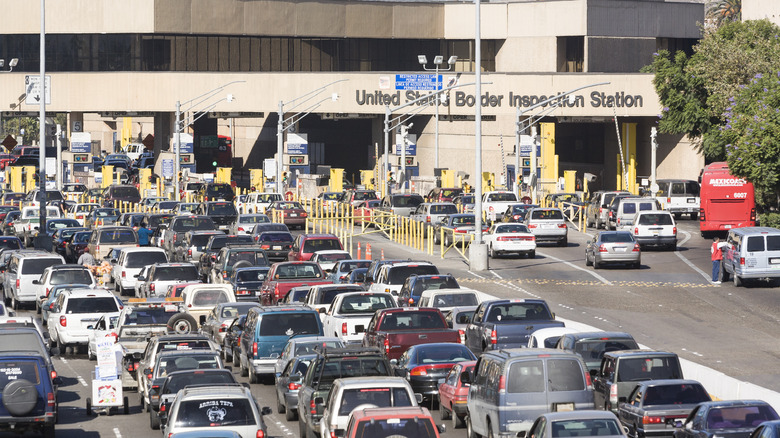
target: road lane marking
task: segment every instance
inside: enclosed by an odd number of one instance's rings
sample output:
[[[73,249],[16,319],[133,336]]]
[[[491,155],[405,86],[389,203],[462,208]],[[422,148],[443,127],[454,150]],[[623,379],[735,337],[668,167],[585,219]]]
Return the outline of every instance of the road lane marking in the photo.
[[[592,276],[597,279],[604,284],[609,285],[613,284],[608,280],[602,276],[592,271],[582,267],[576,265],[572,263],[561,259],[548,254],[536,251],[543,256],[565,264],[566,265],[584,272]]]
[[[709,282],[711,281],[710,274],[706,273],[702,270],[696,266],[679,252],[675,250],[674,254],[690,267],[692,269],[700,274]]]
[[[678,246],[682,246],[683,245],[691,238],[691,234],[686,231],[682,230],[679,231],[686,236],[685,237],[685,238],[678,243]]]
[[[503,280],[503,279],[500,275],[495,272],[491,270],[492,271],[489,271],[491,274],[498,278]]]
[[[473,275],[481,279],[485,280],[486,278],[469,270],[470,271],[466,271]]]
[[[116,437],[117,438],[122,438],[122,436],[120,430],[118,428],[114,428],[113,431]]]
[[[88,385],[83,377],[79,375],[76,375],[77,379],[84,387],[88,387]]]

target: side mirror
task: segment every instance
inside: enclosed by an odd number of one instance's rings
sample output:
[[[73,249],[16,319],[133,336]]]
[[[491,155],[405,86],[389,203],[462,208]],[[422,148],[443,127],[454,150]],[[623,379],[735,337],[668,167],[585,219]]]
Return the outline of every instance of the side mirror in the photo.
[[[324,405],[324,398],[322,397],[315,397],[314,400],[315,405]]]
[[[390,362],[390,364],[395,366],[396,365],[398,364],[398,360],[396,359],[391,359]]]
[[[520,431],[515,435],[519,438],[525,438],[527,431]]]
[[[268,415],[272,413],[272,411],[270,407],[263,407],[261,410],[261,415]]]
[[[61,385],[62,383],[62,378],[59,376],[56,377],[52,379],[52,383],[55,385]]]
[[[335,429],[334,431],[334,435],[338,438],[343,438],[345,435],[345,430],[343,429]]]
[[[302,377],[304,377],[300,374],[293,374],[295,375],[290,375],[289,378],[290,382],[293,382],[298,383],[302,381]]]
[[[87,328],[87,330],[94,330],[94,326],[93,325],[89,325],[85,328]]]
[[[415,398],[419,405],[420,404],[423,402],[423,394],[419,393],[415,393]]]
[[[625,403],[627,400],[627,398],[625,397],[619,397],[618,400],[619,403]]]
[[[597,377],[598,370],[594,369],[592,370],[590,370],[589,373],[592,379]]]
[[[152,370],[150,368],[146,368],[143,370],[143,374],[146,375],[152,374]]]
[[[112,258],[109,260],[111,264],[115,264],[117,263],[117,259],[116,258]]]
[[[41,285],[40,280],[36,279],[37,280],[33,280],[32,283],[32,284],[36,285],[40,285],[40,283]]]
[[[460,378],[462,383],[465,384],[470,384],[472,383],[471,374],[469,371],[463,371],[465,372],[461,372]]]
[[[326,309],[324,308],[320,308],[319,307],[318,312],[322,314],[326,313]]]
[[[41,295],[40,294],[39,299],[45,299],[47,298],[46,295]]]

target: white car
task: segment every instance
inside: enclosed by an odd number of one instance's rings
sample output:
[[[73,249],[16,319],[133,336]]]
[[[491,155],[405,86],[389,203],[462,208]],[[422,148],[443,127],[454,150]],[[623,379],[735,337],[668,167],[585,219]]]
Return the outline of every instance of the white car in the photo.
[[[96,203],[80,203],[72,206],[67,213],[65,217],[76,220],[83,226],[85,219],[89,216],[93,209],[102,207]]]
[[[130,291],[134,291],[138,282],[137,276],[144,267],[158,263],[168,263],[167,253],[163,249],[154,247],[133,247],[122,249],[118,258],[112,269],[111,276],[115,286],[115,290],[122,295],[129,294]]]
[[[118,317],[122,304],[110,291],[103,289],[76,289],[65,291],[58,296],[48,317],[48,328],[51,340],[53,346],[59,346],[62,353],[66,353],[67,349],[72,348],[77,349],[80,345],[88,346],[90,330],[88,327],[96,323],[103,315],[114,316]]]
[[[406,279],[412,275],[437,275],[439,272],[435,265],[428,262],[412,262],[399,262],[387,264],[380,267],[379,271],[375,276],[374,283],[372,283],[369,289],[370,292],[384,292],[391,293],[394,297],[398,295]]]
[[[97,348],[96,344],[99,337],[109,337],[113,336],[116,340],[117,335],[116,328],[119,316],[112,313],[99,317],[97,322],[86,327],[89,329],[87,354],[89,360],[96,360]]]
[[[347,251],[341,250],[324,250],[320,251],[316,251],[310,261],[318,263],[323,270],[327,273],[331,271],[339,261],[352,259],[352,257]]]
[[[270,223],[271,221],[269,217],[263,214],[239,214],[235,222],[230,225],[228,233],[236,235],[242,234],[251,235],[256,224],[261,223]]]
[[[633,221],[633,226],[631,230],[635,240],[641,247],[654,246],[662,246],[676,252],[677,247],[677,227],[671,212],[659,210],[652,210],[650,211],[642,211],[636,214]]]
[[[39,279],[33,280],[32,284],[37,298],[42,298],[48,295],[50,288],[55,285],[82,284],[91,288],[96,287],[96,281],[90,270],[85,266],[74,264],[65,264],[61,265],[53,265],[45,268]]]
[[[134,287],[135,297],[138,298],[144,297],[145,292],[146,278],[151,268],[151,265],[147,265],[142,268],[135,277],[136,277],[136,282]]]
[[[515,223],[497,223],[490,228],[489,233],[485,235],[485,239],[488,249],[490,257],[494,258],[503,253],[516,253],[523,254],[530,258],[535,258],[536,242],[536,238],[530,231],[526,225]]]
[[[555,348],[559,339],[565,334],[580,332],[578,330],[567,327],[548,327],[533,331],[529,337],[528,348]]]

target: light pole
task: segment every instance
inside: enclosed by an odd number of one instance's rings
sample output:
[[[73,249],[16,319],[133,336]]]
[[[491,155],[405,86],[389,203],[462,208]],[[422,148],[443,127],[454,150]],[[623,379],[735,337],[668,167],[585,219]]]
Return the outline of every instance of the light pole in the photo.
[[[337,93],[334,93],[329,97],[324,98],[301,111],[284,120],[284,107],[288,105],[294,105],[288,109],[288,111],[294,109],[300,105],[312,99],[321,93],[328,87],[339,82],[347,81],[350,79],[341,79],[332,82],[287,102],[279,101],[277,132],[277,150],[276,167],[275,184],[277,193],[282,193],[283,151],[283,137],[285,132],[317,108],[324,102],[329,99],[336,101],[339,97]]]
[[[527,108],[521,109],[519,104],[516,109],[516,124],[515,138],[516,142],[515,161],[515,179],[522,175],[520,168],[520,159],[521,137],[522,133],[540,119],[553,111],[562,105],[564,98],[568,97],[569,104],[573,105],[575,101],[573,93],[586,88],[609,84],[611,82],[601,82],[586,85],[564,92],[537,103]],[[536,120],[527,120],[525,124],[521,124],[520,120],[523,114],[535,109],[546,105],[552,103],[551,107],[545,111],[540,115],[536,116]],[[535,181],[533,177],[536,173],[536,144],[534,139],[534,144],[530,153],[531,164],[530,168],[531,181]],[[532,186],[533,202],[536,202],[536,188],[534,183]],[[519,184],[515,183],[515,192],[518,198],[520,197]],[[533,119],[532,115],[529,119]]]
[[[439,71],[450,71],[457,60],[457,56],[450,56],[447,62],[449,67],[445,70],[439,68],[443,61],[443,55],[438,55],[434,57],[434,61],[435,68],[431,69],[426,66],[428,61],[426,55],[418,55],[418,61],[425,71],[435,71],[436,78],[436,90],[440,90],[442,87],[440,84]],[[439,103],[441,99],[441,95],[436,93],[435,110],[435,141],[434,164],[434,169],[439,167]]]
[[[469,246],[469,260],[470,270],[475,271],[483,271],[488,269],[488,259],[487,248],[482,239],[482,155],[481,122],[481,21],[480,13],[481,5],[480,0],[475,0],[475,61],[474,65],[475,73],[476,90],[475,115],[475,173],[474,177],[475,197],[475,240]]]
[[[180,137],[185,127],[189,126],[199,119],[223,100],[231,103],[235,97],[231,94],[212,103],[202,110],[196,110],[197,106],[202,104],[213,98],[228,86],[237,83],[243,83],[247,81],[232,81],[185,102],[176,101],[176,106],[175,135],[174,152],[175,156],[174,161],[174,199],[180,201],[180,179],[179,175],[180,169],[180,148],[181,144]],[[194,115],[182,120],[182,112],[191,112],[199,112],[201,115]],[[189,105],[182,111],[182,105]]]
[[[45,147],[46,133],[45,125],[46,111],[45,54],[45,0],[40,0],[40,59],[39,63],[40,69],[40,89],[39,134],[40,149],[39,168],[39,198],[40,205],[39,232],[35,239],[34,244],[35,248],[51,251],[52,247],[52,242],[45,232],[46,226],[46,206],[47,202],[46,189],[46,171],[45,167],[46,159]],[[9,64],[12,69],[16,64],[13,58]]]

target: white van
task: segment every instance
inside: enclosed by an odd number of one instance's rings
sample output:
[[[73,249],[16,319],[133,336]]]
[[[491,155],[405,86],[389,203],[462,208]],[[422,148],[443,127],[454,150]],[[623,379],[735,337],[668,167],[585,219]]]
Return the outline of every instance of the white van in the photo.
[[[773,278],[780,278],[780,230],[768,227],[744,227],[730,230],[726,240],[726,246],[722,248],[723,257],[721,265],[720,281],[728,281],[730,275],[736,287],[743,285],[743,279]]]
[[[20,251],[12,255],[8,263],[4,283],[4,291],[6,299],[10,299],[12,308],[16,310],[23,304],[34,305],[38,298],[37,292],[38,288],[33,285],[33,281],[40,279],[41,275],[48,266],[59,265],[66,264],[62,256],[42,251]]]
[[[630,231],[632,226],[634,225],[634,216],[638,213],[645,211],[661,210],[660,205],[657,200],[650,198],[626,198],[621,200],[618,206],[615,222],[616,230],[625,230]]]
[[[662,208],[674,214],[675,219],[680,219],[682,214],[689,214],[692,221],[697,219],[700,206],[700,186],[697,181],[676,179],[662,179],[657,181],[659,189],[656,193],[656,198],[660,201]]]
[[[158,263],[169,263],[167,253],[162,248],[150,247],[129,247],[121,250],[119,257],[114,263],[111,274],[116,290],[122,295],[133,295],[137,281],[137,276],[145,266],[152,265]]]

